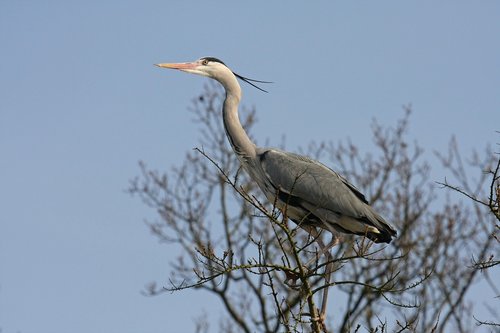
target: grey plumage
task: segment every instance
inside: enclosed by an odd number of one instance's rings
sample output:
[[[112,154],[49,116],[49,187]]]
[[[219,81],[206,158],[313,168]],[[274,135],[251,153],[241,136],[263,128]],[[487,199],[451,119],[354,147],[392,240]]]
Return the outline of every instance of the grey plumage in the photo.
[[[270,201],[277,197],[281,207],[287,210],[288,216],[297,223],[313,226],[332,231],[332,228],[339,232],[364,235],[375,242],[390,242],[392,237],[396,235],[396,230],[378,214],[369,205],[363,194],[345,179],[329,168],[319,162],[300,155],[273,149],[265,149],[258,152],[259,161],[267,184],[263,190]]]
[[[363,235],[377,243],[383,242],[390,243],[397,231],[370,206],[362,193],[341,176],[321,163],[303,156],[274,149],[258,148],[250,139],[239,121],[238,108],[241,97],[241,90],[237,78],[263,91],[265,91],[251,82],[265,82],[246,78],[233,72],[219,59],[211,57],[205,57],[194,62],[173,64],[158,64],[159,67],[176,69],[186,72],[206,76],[216,80],[225,88],[226,94],[222,109],[223,121],[228,140],[241,164],[248,174],[258,185],[271,203],[276,203],[286,217],[288,217],[313,236],[327,259],[325,270],[325,285],[329,285],[334,262],[329,249],[339,242],[336,232]],[[329,288],[324,288],[320,315],[314,319],[322,322],[325,318]],[[332,232],[332,242],[326,247],[319,235],[317,227]]]
[[[303,156],[275,149],[259,148],[251,141],[241,125],[238,115],[238,108],[241,97],[241,91],[237,77],[254,86],[253,82],[265,82],[245,78],[234,73],[219,59],[211,57],[204,57],[194,62],[173,64],[158,64],[159,67],[176,69],[186,72],[206,76],[216,80],[222,84],[226,92],[226,97],[223,104],[223,121],[228,139],[236,155],[249,175],[259,186],[271,203],[276,202],[280,209],[291,219],[308,231],[315,228],[325,229],[333,233],[338,232],[363,235],[377,243],[383,242],[388,243],[396,236],[396,230],[370,206],[362,193],[344,178],[319,162]]]

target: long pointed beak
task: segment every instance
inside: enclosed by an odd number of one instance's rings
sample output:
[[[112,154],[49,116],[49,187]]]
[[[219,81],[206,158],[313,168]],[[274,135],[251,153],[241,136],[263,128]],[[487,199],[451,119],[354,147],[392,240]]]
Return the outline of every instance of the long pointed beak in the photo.
[[[189,62],[191,63],[164,63],[156,64],[156,66],[163,68],[175,69],[182,70],[188,70],[196,68],[197,64],[193,62]]]

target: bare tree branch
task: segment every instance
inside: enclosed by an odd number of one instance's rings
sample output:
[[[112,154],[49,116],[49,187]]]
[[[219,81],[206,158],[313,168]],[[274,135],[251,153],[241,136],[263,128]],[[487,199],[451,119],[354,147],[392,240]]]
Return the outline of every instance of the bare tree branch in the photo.
[[[443,187],[461,195],[467,201],[457,202],[435,190],[430,177],[430,164],[426,161],[423,148],[407,139],[411,106],[405,106],[403,116],[393,127],[372,123],[373,149],[364,155],[351,140],[337,143],[310,143],[302,152],[319,159],[330,160],[335,169],[360,188],[383,215],[397,226],[399,237],[388,246],[375,245],[367,239],[344,235],[328,261],[320,255],[312,237],[288,221],[287,217],[266,200],[242,171],[226,140],[219,113],[224,92],[216,85],[209,84],[198,98],[194,99],[191,110],[201,134],[197,149],[187,153],[183,163],[166,173],[152,170],[140,162],[140,175],[130,182],[129,191],[158,213],[159,221],[146,222],[151,231],[160,241],[178,249],[180,254],[170,265],[170,277],[159,288],[155,282],[148,285],[142,293],[149,296],[190,288],[206,290],[219,298],[229,320],[222,320],[218,332],[271,332],[471,332],[481,326],[496,327],[496,321],[480,321],[475,318],[473,305],[467,302],[471,286],[479,280],[487,281],[498,296],[495,279],[490,279],[487,270],[497,265],[499,221],[499,177],[500,161],[492,163],[489,152],[485,159],[475,152],[469,159],[462,158],[456,140],[452,138],[447,155],[437,154],[451,180],[438,183]],[[334,293],[332,310],[323,323],[318,316],[317,304],[322,290],[328,287]],[[243,108],[241,117],[246,130],[250,132],[255,120],[255,110]],[[196,332],[208,333],[208,318],[196,320]],[[327,265],[333,265],[334,271],[331,282],[325,286],[323,274]],[[474,170],[479,170],[477,179],[469,176]]]

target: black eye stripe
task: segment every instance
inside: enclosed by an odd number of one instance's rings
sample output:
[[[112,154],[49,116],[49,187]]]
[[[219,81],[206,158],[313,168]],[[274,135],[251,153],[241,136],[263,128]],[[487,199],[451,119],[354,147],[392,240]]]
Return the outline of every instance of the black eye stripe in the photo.
[[[207,64],[205,62],[205,60],[211,62],[217,62],[222,64],[225,65],[224,62],[223,63],[220,59],[213,57],[203,57],[205,58],[201,58],[203,62],[203,64]]]

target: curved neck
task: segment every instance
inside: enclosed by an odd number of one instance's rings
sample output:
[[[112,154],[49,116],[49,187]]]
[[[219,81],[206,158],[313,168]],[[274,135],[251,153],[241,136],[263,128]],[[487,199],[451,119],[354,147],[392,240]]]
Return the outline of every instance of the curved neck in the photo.
[[[256,145],[252,142],[243,128],[240,122],[238,114],[238,108],[241,97],[241,89],[237,80],[231,72],[231,75],[222,83],[226,91],[226,97],[223,104],[223,119],[225,131],[229,141],[240,162],[247,162],[247,159],[256,156]]]

